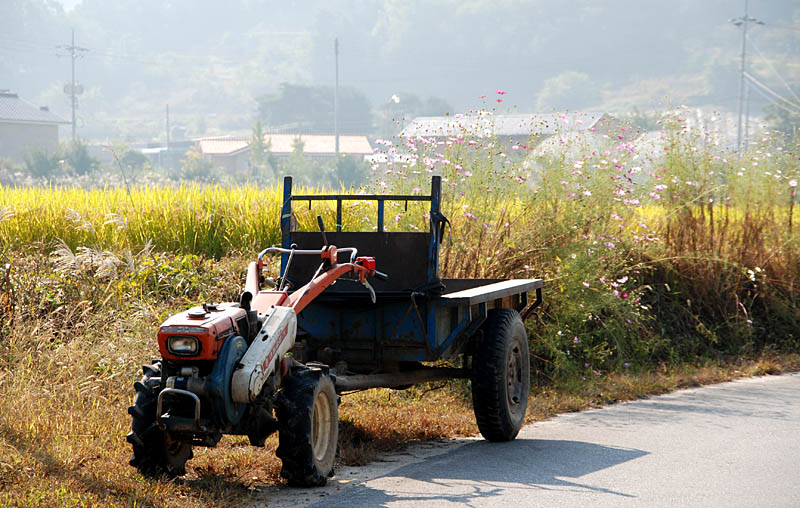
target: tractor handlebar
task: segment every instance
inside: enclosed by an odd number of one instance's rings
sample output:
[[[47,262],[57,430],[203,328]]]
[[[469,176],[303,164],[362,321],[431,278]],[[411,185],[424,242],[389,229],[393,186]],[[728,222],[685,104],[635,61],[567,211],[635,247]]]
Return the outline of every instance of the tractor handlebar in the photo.
[[[357,258],[358,250],[354,247],[350,247],[338,248],[326,245],[325,249],[312,250],[306,249],[297,249],[295,244],[292,244],[292,248],[288,249],[277,247],[269,247],[260,252],[257,259],[260,267],[264,255],[271,253],[289,254],[287,265],[287,271],[294,255],[319,255],[324,257],[328,252],[328,259],[332,259],[333,264],[337,262],[329,256],[338,256],[338,253],[347,252],[351,253],[349,262],[363,266],[366,264],[367,274],[375,277],[381,280],[386,281],[389,277],[386,273],[380,272],[375,269],[375,262],[374,258],[367,257]],[[282,282],[278,289],[282,291],[284,283]]]
[[[257,259],[260,261],[266,253],[273,253],[305,255],[320,255],[324,252],[322,249],[314,250],[292,248],[288,249],[276,247],[269,247],[260,252]],[[354,262],[357,256],[357,249],[354,247],[344,247],[336,249],[338,253],[346,252],[350,252],[350,262]]]

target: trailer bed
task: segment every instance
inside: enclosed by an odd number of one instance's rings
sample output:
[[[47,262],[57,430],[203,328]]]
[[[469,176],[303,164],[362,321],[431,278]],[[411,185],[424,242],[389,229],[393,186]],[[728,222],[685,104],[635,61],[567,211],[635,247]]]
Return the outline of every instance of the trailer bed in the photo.
[[[441,301],[444,306],[449,306],[473,305],[503,298],[509,296],[516,295],[530,291],[537,290],[543,287],[543,279],[518,279],[516,280],[506,280],[477,286],[450,293],[446,293],[441,296]],[[472,280],[476,282],[481,282],[480,278],[476,280]]]

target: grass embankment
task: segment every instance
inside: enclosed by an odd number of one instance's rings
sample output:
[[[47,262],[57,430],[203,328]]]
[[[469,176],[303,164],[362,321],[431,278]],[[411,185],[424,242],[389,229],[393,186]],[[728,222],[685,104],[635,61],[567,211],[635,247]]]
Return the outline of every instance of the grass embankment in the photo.
[[[742,156],[710,152],[675,118],[668,121],[657,158],[636,147],[625,131],[610,132],[604,146],[576,145],[556,153],[520,145],[504,148],[494,139],[410,140],[405,144],[417,163],[388,166],[376,171],[378,191],[417,193],[427,189],[432,170],[444,176],[444,211],[454,224],[441,249],[441,273],[450,277],[543,277],[548,281],[539,319],[528,323],[535,379],[529,419],[738,376],[797,369],[800,364],[800,229],[796,223],[797,151],[764,142]],[[274,436],[263,451],[250,448],[242,439],[226,438],[217,450],[197,450],[186,479],[176,482],[144,480],[127,463],[128,408],[139,365],[158,355],[153,330],[168,315],[196,302],[235,300],[241,287],[246,263],[257,249],[277,242],[280,190],[251,187],[186,187],[95,190],[0,188],[0,267],[8,263],[0,278],[0,505],[43,506],[195,506],[237,504],[278,479]],[[394,449],[412,440],[467,435],[476,432],[465,385],[419,386],[406,392],[374,391],[343,397],[341,459],[348,463],[361,464],[377,452]],[[387,227],[401,229],[426,228],[423,207],[387,204]],[[345,214],[345,229],[371,230],[375,225],[375,206],[356,202]],[[297,221],[309,229],[318,210],[296,205]],[[321,211],[332,225],[333,208]]]

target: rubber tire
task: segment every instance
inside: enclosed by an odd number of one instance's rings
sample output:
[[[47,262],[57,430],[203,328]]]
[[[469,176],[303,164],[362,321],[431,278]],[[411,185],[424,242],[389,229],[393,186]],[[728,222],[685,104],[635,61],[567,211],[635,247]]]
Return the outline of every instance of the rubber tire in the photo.
[[[133,383],[136,394],[134,405],[129,407],[128,411],[132,418],[131,423],[131,431],[127,436],[127,441],[132,445],[133,455],[130,461],[130,465],[136,467],[142,475],[150,477],[158,477],[162,476],[173,477],[181,476],[186,473],[185,464],[193,455],[192,448],[190,444],[172,439],[169,435],[160,429],[156,422],[156,414],[157,400],[161,379],[161,362],[156,362],[151,365],[143,366],[144,375],[140,382]]]
[[[484,438],[490,441],[500,442],[513,440],[517,435],[524,422],[530,388],[530,372],[529,349],[525,328],[519,313],[512,309],[496,309],[489,312],[487,320],[482,326],[483,334],[477,345],[473,358],[471,376],[473,405],[477,423],[480,431]]]
[[[278,396],[276,406],[279,430],[279,445],[275,453],[282,461],[281,476],[287,480],[289,485],[295,487],[325,486],[328,477],[333,476],[333,468],[338,441],[338,405],[339,399],[335,392],[333,380],[327,373],[321,370],[304,368],[283,379],[283,387]],[[317,453],[315,453],[315,440],[323,440],[317,442]],[[322,409],[328,414],[319,414]]]

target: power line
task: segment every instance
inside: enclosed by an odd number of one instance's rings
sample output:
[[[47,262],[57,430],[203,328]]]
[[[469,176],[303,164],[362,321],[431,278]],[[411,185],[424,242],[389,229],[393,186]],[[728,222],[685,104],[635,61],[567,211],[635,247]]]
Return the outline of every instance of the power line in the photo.
[[[771,104],[791,114],[798,114],[798,111],[790,108],[790,107],[785,106],[779,102],[774,100],[771,96],[757,87],[753,89],[760,94],[760,95],[768,100],[772,101]]]
[[[750,41],[760,58],[766,62],[773,72],[780,80],[783,84],[796,100],[800,102],[800,98],[793,90],[786,81],[777,70],[769,59],[766,58],[761,52],[755,42],[751,39]]]
[[[771,95],[775,98],[781,101],[794,108],[800,113],[800,105],[788,100],[773,90],[749,73],[744,73],[747,80]]]

